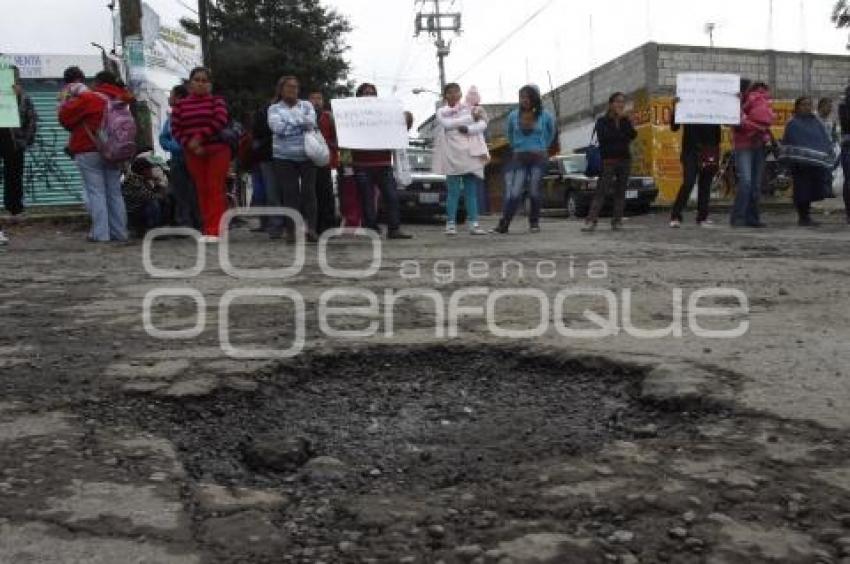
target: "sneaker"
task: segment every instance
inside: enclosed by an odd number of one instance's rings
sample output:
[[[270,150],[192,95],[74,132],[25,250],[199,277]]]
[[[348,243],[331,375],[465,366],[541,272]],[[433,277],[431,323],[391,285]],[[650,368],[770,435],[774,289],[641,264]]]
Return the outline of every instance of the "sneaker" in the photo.
[[[509,230],[509,226],[504,221],[500,220],[498,224],[494,227],[490,229],[490,233],[499,234],[508,234]]]
[[[531,225],[529,229],[530,233],[535,234],[536,234],[541,232],[541,229],[539,225]]]
[[[389,230],[387,235],[387,239],[394,240],[408,240],[413,238],[413,236],[398,229]]]
[[[591,233],[596,231],[597,226],[596,222],[586,222],[584,226],[581,229],[582,232]]]
[[[820,223],[815,221],[809,217],[798,219],[798,226],[803,227],[819,227]]]
[[[612,231],[621,231],[623,228],[622,224],[618,222],[612,222]]]
[[[0,230],[0,246],[9,244],[9,240],[2,230]]]
[[[455,224],[450,223],[446,226],[445,230],[445,234],[448,236],[453,236],[457,235],[457,230]]]
[[[19,224],[23,222],[27,217],[25,213],[21,211],[21,213],[11,215],[8,219],[9,223],[12,224]]]
[[[711,228],[715,226],[715,223],[710,219],[705,219],[705,220],[697,222],[698,227]]]
[[[677,229],[681,227],[681,221],[677,219],[672,219],[669,224],[670,228],[672,228]]]
[[[307,242],[310,243],[317,243],[319,239],[319,236],[314,232],[307,232],[305,236]]]
[[[474,224],[470,229],[470,235],[476,236],[485,235],[488,233],[477,224]]]
[[[218,236],[213,236],[205,235],[207,236],[202,236],[200,239],[201,242],[207,244],[215,244],[219,243],[220,239]]]

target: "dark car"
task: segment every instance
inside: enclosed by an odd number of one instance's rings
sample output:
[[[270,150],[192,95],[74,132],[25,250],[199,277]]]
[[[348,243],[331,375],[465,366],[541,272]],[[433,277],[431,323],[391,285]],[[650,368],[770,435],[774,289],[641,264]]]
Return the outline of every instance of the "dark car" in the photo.
[[[398,192],[400,211],[403,221],[407,222],[416,221],[429,221],[437,218],[444,219],[446,212],[447,188],[446,176],[432,173],[433,150],[426,145],[412,144],[407,150],[413,181],[409,186],[398,186]],[[465,213],[461,205],[459,212],[459,224],[464,222]]]
[[[565,209],[568,217],[584,217],[588,214],[598,183],[598,178],[587,177],[584,172],[586,168],[586,157],[582,153],[553,156],[549,161],[548,170],[543,182],[543,208]],[[658,190],[653,177],[634,176],[630,177],[626,193],[626,212],[634,214],[648,213],[658,194]],[[611,215],[613,202],[610,195],[606,200],[602,210],[603,215]]]

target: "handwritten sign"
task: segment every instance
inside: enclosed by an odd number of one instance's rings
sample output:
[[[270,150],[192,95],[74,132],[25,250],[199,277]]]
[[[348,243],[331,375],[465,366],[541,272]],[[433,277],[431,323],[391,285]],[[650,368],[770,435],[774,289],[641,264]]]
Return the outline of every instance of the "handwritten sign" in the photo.
[[[366,150],[403,149],[408,146],[408,133],[401,100],[372,97],[361,97],[331,100],[339,145],[341,148]]]
[[[20,117],[18,107],[17,96],[13,88],[15,80],[12,68],[0,68],[0,127],[7,128],[16,128],[20,127]]]
[[[676,122],[683,124],[705,124],[738,125],[740,121],[740,101],[738,97],[740,86],[740,76],[732,74],[710,73],[684,73],[677,76],[677,95],[679,99],[676,109]]]

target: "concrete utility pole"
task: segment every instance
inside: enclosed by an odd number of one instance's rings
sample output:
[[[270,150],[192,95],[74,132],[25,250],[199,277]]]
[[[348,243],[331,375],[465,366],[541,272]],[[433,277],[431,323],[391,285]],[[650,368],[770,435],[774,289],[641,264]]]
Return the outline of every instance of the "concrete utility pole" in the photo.
[[[198,0],[198,9],[199,27],[202,52],[202,61],[205,66],[209,66],[209,30],[208,7],[208,0]]]
[[[422,7],[416,15],[415,26],[415,36],[420,36],[423,32],[435,37],[440,78],[440,92],[442,92],[446,84],[445,59],[450,53],[450,43],[444,39],[443,32],[451,32],[457,34],[461,33],[461,14],[457,12],[447,13],[443,12],[441,4],[444,0],[422,0]],[[433,6],[433,11],[426,11],[427,6]]]
[[[128,38],[135,36],[141,39],[142,31],[142,9],[140,0],[120,0],[120,11],[121,33],[122,44],[124,44]]]
[[[140,47],[142,43],[142,9],[141,0],[120,0],[121,42],[125,58],[129,54],[128,41],[135,40]],[[141,147],[153,147],[153,131],[151,111],[146,101],[138,100],[131,108],[137,123],[137,144]],[[127,81],[130,82],[128,63]]]

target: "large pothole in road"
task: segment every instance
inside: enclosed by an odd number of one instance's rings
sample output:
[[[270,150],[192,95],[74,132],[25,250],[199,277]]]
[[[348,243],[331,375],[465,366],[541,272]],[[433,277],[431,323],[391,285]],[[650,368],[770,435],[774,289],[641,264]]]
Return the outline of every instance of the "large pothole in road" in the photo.
[[[622,520],[596,497],[613,492],[634,493],[640,469],[631,478],[597,460],[604,449],[634,448],[636,439],[687,441],[704,414],[657,411],[637,399],[644,374],[639,369],[601,361],[587,362],[508,349],[439,347],[382,349],[302,358],[258,375],[259,387],[252,391],[219,390],[205,397],[175,399],[122,395],[83,407],[83,415],[103,426],[141,429],[172,441],[192,483],[270,491],[283,496],[287,502],[265,516],[288,540],[287,554],[318,557],[330,551],[334,562],[351,546],[358,557],[395,558],[406,554],[435,556],[452,553],[452,546],[477,542],[486,545],[558,522],[560,531],[601,515]],[[221,517],[189,501],[200,523],[200,540],[259,563],[258,545],[234,548],[252,530],[269,526],[256,524],[256,511]],[[625,455],[639,461],[641,452],[629,451]],[[655,469],[645,472],[654,481]]]
[[[642,374],[636,369],[610,364],[593,364],[508,350],[432,348],[405,350],[392,349],[309,358],[280,366],[273,374],[263,376],[259,389],[252,392],[220,391],[205,397],[168,400],[139,396],[90,407],[99,421],[139,427],[174,441],[188,472],[195,479],[231,485],[266,486],[291,482],[291,477],[308,459],[329,456],[342,461],[347,469],[345,483],[352,487],[372,489],[379,485],[398,490],[444,488],[464,482],[478,482],[509,477],[513,468],[534,460],[593,451],[610,441],[643,433],[654,433],[660,416],[635,400]]]

